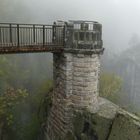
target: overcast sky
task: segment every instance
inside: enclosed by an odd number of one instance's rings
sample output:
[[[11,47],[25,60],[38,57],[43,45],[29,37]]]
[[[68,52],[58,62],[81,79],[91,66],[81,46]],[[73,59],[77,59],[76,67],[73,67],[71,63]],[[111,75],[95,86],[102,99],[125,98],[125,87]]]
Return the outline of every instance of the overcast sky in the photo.
[[[128,43],[133,34],[138,34],[140,37],[140,0],[0,0],[0,22],[16,22],[23,23],[21,22],[32,23],[49,23],[58,20],[93,20],[100,22],[103,26],[103,35],[104,47],[108,48],[112,48],[115,50],[122,50],[128,47],[129,45]]]

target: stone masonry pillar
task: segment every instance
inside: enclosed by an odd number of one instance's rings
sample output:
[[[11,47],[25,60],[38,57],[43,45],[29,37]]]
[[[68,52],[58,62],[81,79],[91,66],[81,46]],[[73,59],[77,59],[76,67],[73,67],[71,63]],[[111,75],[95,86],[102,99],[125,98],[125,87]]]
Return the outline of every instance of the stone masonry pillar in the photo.
[[[79,110],[86,109],[93,113],[97,112],[99,107],[98,104],[99,88],[98,83],[99,85],[100,63],[100,56],[103,52],[101,34],[101,26],[98,22],[78,21],[70,21],[69,23],[65,23],[66,25],[66,42],[64,51],[61,53],[53,53],[53,65],[54,85],[52,107],[48,118],[47,125],[47,134],[48,140],[56,140],[60,138],[64,138],[66,134],[72,127],[71,121],[73,116],[72,112],[75,110]]]

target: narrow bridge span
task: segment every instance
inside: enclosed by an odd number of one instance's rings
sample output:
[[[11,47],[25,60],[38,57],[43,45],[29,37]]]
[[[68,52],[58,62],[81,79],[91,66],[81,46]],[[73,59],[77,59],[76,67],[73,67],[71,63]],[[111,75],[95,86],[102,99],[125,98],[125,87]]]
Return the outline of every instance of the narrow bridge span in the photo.
[[[4,23],[0,23],[0,54],[17,53],[21,53],[40,52],[59,52],[63,50],[65,34],[65,26],[63,25],[55,25],[57,24],[50,25],[32,24],[22,24]]]

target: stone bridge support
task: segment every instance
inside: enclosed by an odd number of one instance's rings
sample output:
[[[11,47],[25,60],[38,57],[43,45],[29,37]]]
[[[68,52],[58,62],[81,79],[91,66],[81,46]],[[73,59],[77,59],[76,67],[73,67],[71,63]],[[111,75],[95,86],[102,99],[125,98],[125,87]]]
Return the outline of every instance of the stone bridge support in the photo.
[[[53,64],[54,86],[52,102],[52,107],[47,122],[47,134],[48,140],[56,140],[60,137],[64,138],[68,131],[72,130],[72,125],[73,111],[78,110],[86,109],[92,112],[97,112],[99,107],[98,105],[99,85],[100,63],[100,55],[103,51],[101,37],[101,25],[93,22],[89,23],[80,21],[78,22],[72,22],[72,25],[70,26],[67,25],[66,32],[66,45],[64,51],[61,53],[53,53]],[[76,25],[79,29],[74,29]],[[91,29],[88,27],[92,27]]]

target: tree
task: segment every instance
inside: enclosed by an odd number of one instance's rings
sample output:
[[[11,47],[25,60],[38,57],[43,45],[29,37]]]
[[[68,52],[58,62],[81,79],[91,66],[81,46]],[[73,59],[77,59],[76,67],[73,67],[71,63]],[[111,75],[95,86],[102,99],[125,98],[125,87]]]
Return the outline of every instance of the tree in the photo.
[[[132,47],[137,45],[140,44],[140,39],[138,35],[139,34],[134,33],[131,38],[129,42],[129,45]]]
[[[6,140],[12,139],[17,140],[37,140],[41,130],[41,124],[43,120],[43,116],[45,116],[45,109],[43,109],[44,105],[44,101],[43,101],[48,90],[52,85],[52,81],[47,79],[51,79],[52,77],[50,69],[52,69],[52,64],[50,64],[50,57],[49,57],[45,55],[36,54],[32,55],[28,54],[29,55],[1,55],[0,58],[0,97],[6,96],[5,95],[7,87],[13,87],[14,91],[18,91],[14,89],[27,89],[29,95],[26,99],[24,103],[21,103],[21,102],[17,105],[15,105],[13,109],[11,109],[12,117],[12,122],[9,126],[5,125],[2,130],[4,130],[8,137]],[[4,104],[0,100],[1,104],[0,105]],[[5,119],[5,124],[7,124],[6,120]],[[3,127],[1,126],[0,126],[1,129]],[[12,102],[14,103],[16,104],[16,102]],[[42,62],[44,63],[39,63]],[[40,115],[37,114],[39,113]]]
[[[6,135],[8,130],[10,129],[14,119],[14,114],[13,116],[14,108],[19,104],[21,104],[28,95],[29,94],[25,91],[27,90],[22,90],[20,89],[16,90],[12,88],[9,88],[5,93],[0,96],[0,140],[3,140],[3,137],[8,136]]]
[[[120,91],[121,91],[122,85],[122,81],[120,77],[115,75],[116,74],[104,73],[102,75],[101,73],[100,81],[100,85],[99,92],[101,96],[109,99],[113,101],[114,101],[118,100]]]

